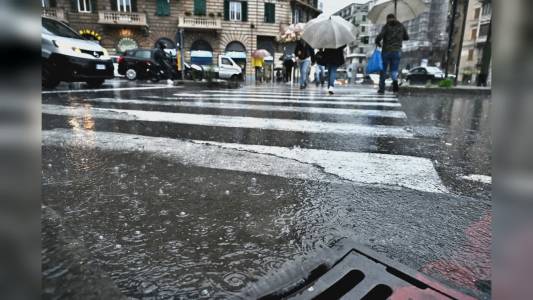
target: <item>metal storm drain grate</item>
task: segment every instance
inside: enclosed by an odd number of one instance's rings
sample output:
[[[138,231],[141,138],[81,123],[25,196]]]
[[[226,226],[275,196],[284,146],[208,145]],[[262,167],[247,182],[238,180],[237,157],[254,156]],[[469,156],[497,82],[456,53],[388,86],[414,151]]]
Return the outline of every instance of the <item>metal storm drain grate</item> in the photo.
[[[306,278],[293,278],[276,291],[261,294],[257,298],[262,300],[281,299],[310,299],[317,300],[352,299],[374,300],[387,299],[474,299],[448,287],[418,272],[412,270],[364,247],[344,244],[340,246],[341,258],[328,268],[324,263],[313,269]]]

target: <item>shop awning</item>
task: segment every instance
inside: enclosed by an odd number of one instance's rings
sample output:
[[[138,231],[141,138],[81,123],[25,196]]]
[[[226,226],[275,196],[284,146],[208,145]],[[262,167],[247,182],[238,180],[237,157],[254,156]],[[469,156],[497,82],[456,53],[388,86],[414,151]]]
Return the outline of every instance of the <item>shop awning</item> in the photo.
[[[245,52],[235,51],[230,51],[225,53],[225,55],[226,55],[233,59],[246,59],[247,57]]]

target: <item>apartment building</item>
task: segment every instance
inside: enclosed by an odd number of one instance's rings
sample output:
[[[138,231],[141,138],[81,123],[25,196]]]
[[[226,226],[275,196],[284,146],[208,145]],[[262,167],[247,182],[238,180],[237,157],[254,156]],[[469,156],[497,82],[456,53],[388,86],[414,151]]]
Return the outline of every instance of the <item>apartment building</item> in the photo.
[[[205,64],[211,63],[221,53],[229,55],[246,70],[247,75],[252,75],[251,54],[255,49],[265,49],[274,55],[267,61],[276,64],[283,51],[283,46],[278,44],[277,39],[282,31],[292,23],[306,22],[320,14],[317,0],[181,0],[41,0],[42,15],[66,21],[75,29],[88,38],[96,40],[112,53],[120,53],[132,48],[145,47],[150,48],[162,42],[168,49],[176,49],[181,33],[183,33],[185,60]]]
[[[491,3],[480,0],[469,0],[467,18],[464,30],[464,37],[460,60],[460,65],[459,69],[458,82],[465,84],[475,84],[480,71],[481,61],[483,54],[483,49],[487,41],[487,37],[489,30],[492,12],[492,8]],[[491,74],[489,74],[489,83],[490,81]]]
[[[368,19],[369,3],[352,3],[333,14],[341,17],[350,22],[357,28],[357,40],[346,46],[346,65],[354,65],[358,73],[362,73],[367,63],[369,57],[374,48],[374,43],[370,39],[372,24]]]

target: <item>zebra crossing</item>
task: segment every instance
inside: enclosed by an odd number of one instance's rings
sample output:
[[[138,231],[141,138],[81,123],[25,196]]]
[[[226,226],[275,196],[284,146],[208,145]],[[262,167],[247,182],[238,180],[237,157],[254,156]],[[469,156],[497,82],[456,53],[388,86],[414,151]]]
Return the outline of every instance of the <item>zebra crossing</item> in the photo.
[[[448,193],[430,159],[409,155],[384,153],[375,149],[394,140],[416,141],[420,136],[409,127],[407,117],[398,99],[394,95],[379,96],[372,89],[358,88],[339,88],[335,96],[328,96],[325,90],[312,88],[302,91],[285,86],[250,86],[237,90],[205,90],[191,91],[171,89],[156,93],[132,91],[119,96],[97,93],[89,93],[77,97],[75,102],[44,98],[42,106],[43,122],[43,145],[58,147],[72,146],[103,151],[131,152],[139,151],[174,160],[185,165],[298,179],[373,185],[394,188],[402,187],[432,193]],[[338,147],[343,144],[355,146]]]

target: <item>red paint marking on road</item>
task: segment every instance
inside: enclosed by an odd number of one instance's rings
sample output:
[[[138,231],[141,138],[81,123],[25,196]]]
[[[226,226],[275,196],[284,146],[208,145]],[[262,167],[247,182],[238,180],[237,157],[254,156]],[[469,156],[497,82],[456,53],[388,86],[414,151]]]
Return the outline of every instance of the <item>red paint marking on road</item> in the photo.
[[[429,274],[438,274],[461,286],[473,289],[477,289],[476,284],[476,280],[482,279],[486,280],[490,280],[491,276],[491,260],[490,253],[492,236],[491,231],[492,215],[489,213],[478,221],[470,225],[465,231],[468,240],[467,244],[457,250],[455,254],[450,259],[433,261],[425,265],[421,268],[421,272]]]

